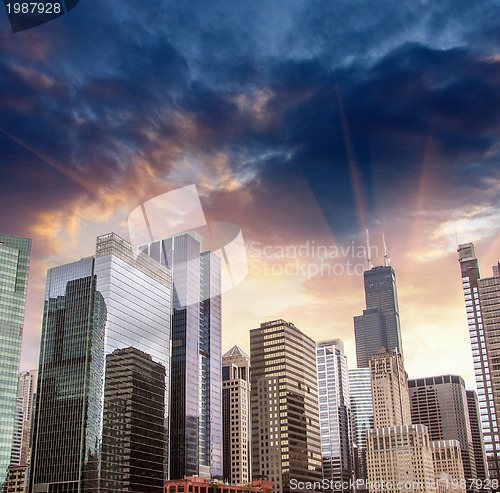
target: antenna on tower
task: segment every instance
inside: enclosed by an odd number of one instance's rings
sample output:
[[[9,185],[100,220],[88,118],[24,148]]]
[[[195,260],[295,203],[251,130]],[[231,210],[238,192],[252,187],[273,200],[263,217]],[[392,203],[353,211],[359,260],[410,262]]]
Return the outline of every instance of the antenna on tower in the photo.
[[[385,237],[383,229],[382,230],[382,235],[384,250],[384,263],[386,267],[391,265],[390,255],[389,254],[385,239]]]
[[[371,256],[371,253],[369,239],[369,232],[367,228],[366,231],[367,249],[367,258],[368,270],[371,270],[373,267]]]

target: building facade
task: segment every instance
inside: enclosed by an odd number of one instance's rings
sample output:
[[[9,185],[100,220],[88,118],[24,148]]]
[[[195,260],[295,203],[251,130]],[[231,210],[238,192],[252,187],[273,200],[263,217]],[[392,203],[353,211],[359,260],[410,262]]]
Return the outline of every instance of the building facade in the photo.
[[[472,480],[477,479],[476,467],[466,392],[465,383],[461,377],[456,375],[444,375],[426,378],[410,380],[408,383],[409,387],[412,422],[427,426],[431,441],[456,440],[460,445],[465,477]],[[468,491],[475,491],[471,480]]]
[[[380,350],[370,361],[371,382],[375,429],[368,431],[367,464],[369,493],[383,491],[419,491],[429,493],[436,487],[432,453],[432,447],[427,427],[420,424],[412,424],[407,374],[404,368],[402,357],[396,348],[394,351]]]
[[[251,397],[250,374],[250,358],[240,347],[236,345],[223,355],[222,361],[223,399],[223,432],[224,454],[223,458],[224,472],[224,480],[231,484],[242,484],[251,482]]]
[[[8,471],[8,475],[4,489],[3,488],[4,493],[25,493],[26,489],[26,485],[27,465],[10,465]]]
[[[172,318],[171,407],[170,460],[170,479],[181,479],[187,476],[200,476],[208,478],[223,478],[222,387],[221,283],[221,269],[220,258],[208,251],[202,252],[202,237],[194,231],[162,240],[140,247],[142,251],[171,270],[173,283]]]
[[[395,272],[391,265],[374,267],[364,272],[364,283],[366,307],[362,315],[354,317],[354,322],[357,364],[358,368],[368,368],[370,359],[383,347],[390,351],[397,349],[399,353],[403,355],[402,348],[401,331]]]
[[[335,340],[316,343],[316,359],[318,375],[319,413],[320,420],[321,448],[323,467],[323,478],[330,482],[330,485],[337,483],[340,487],[334,491],[352,491],[351,483],[354,478],[353,438],[352,432],[351,405],[349,386],[349,376],[346,357],[342,340],[336,339]],[[326,488],[325,491],[329,491],[333,488]]]
[[[408,382],[408,377],[403,364],[402,356],[396,351],[391,352],[383,350],[371,358],[370,363],[372,398],[374,415],[374,428],[402,426],[411,424],[411,415],[409,399]]]
[[[436,480],[442,482],[441,488],[445,489],[445,491],[466,491],[466,488],[472,481],[466,481],[466,474],[464,474],[464,470],[461,452],[461,443],[457,440],[440,440],[431,442],[434,468]]]
[[[381,493],[405,491],[410,492],[421,492],[430,493],[434,491],[435,479],[432,451],[432,447],[426,427],[422,425],[405,425],[371,429],[368,433],[368,445],[367,460],[369,488],[370,493]]]
[[[489,479],[488,465],[486,455],[486,453],[481,423],[479,403],[476,391],[472,390],[467,390],[466,393],[469,415],[473,447],[477,478],[482,481]]]
[[[500,441],[498,404],[500,396],[500,388],[494,388],[494,375],[499,375],[499,369],[498,362],[493,360],[493,354],[497,352],[495,337],[498,324],[494,309],[499,304],[500,296],[498,286],[500,279],[497,275],[492,278],[482,281],[478,261],[473,243],[459,245],[458,252],[467,316],[468,325],[470,334],[482,428],[483,432],[489,472],[491,480],[500,480]],[[484,299],[484,303],[481,299],[481,291]],[[485,315],[488,321],[483,320]],[[484,316],[482,304],[484,304]]]
[[[24,320],[24,316],[31,246],[31,239],[0,235],[0,349],[2,365],[0,367],[0,393],[2,397],[0,401],[0,412],[2,416],[0,423],[0,487],[5,482],[10,464],[14,433],[14,421],[17,399],[18,376]]]
[[[273,484],[269,481],[259,480],[236,485],[232,484],[226,484],[221,481],[209,482],[207,478],[195,477],[187,477],[181,480],[170,480],[165,483],[164,493],[183,493],[187,492],[194,493],[272,493],[273,489]]]
[[[37,380],[38,374],[38,370],[24,371],[19,373],[16,408],[15,415],[14,436],[11,454],[11,465],[24,465],[29,464],[31,456],[30,440]]]
[[[322,481],[322,465],[316,365],[315,342],[290,323],[283,320],[262,323],[259,328],[250,331],[251,378],[252,392],[252,470],[254,479],[264,479],[272,481],[274,491],[278,493],[289,493],[291,478],[299,482],[310,481]]]
[[[168,436],[168,371],[170,367],[170,320],[171,278],[170,271],[136,249],[115,234],[108,234],[97,238],[95,256],[48,270],[41,341],[38,385],[35,412],[32,457],[29,484],[29,492],[100,492],[102,476],[107,474],[121,458],[120,452],[113,458],[110,453],[103,459],[103,413],[107,403],[105,399],[106,357],[115,351],[130,348],[143,352],[165,369],[166,375],[162,388],[164,393],[163,422],[164,436]],[[168,476],[168,449],[165,441],[162,457],[164,481]],[[163,491],[160,486],[147,491]],[[150,424],[144,421],[143,428],[148,429]],[[116,480],[125,479],[117,474]]]
[[[350,369],[349,373],[351,408],[352,425],[353,435],[353,445],[355,476],[356,480],[360,480],[358,485],[358,489],[366,489],[367,475],[366,457],[367,441],[367,434],[368,430],[374,428],[373,417],[373,408],[371,386],[371,376],[369,368],[361,368],[357,369]]]
[[[153,361],[151,356],[133,347],[116,350],[106,356],[102,442],[102,459],[103,469],[100,481],[100,491],[110,493],[119,491],[128,492],[161,491],[164,484],[165,455],[164,450],[167,439],[165,425],[165,380],[166,368],[161,364]]]

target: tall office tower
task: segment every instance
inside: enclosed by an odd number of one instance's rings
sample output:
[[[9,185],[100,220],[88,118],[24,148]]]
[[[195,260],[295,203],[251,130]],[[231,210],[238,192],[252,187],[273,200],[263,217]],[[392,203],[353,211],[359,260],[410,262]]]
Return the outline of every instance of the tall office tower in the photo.
[[[261,323],[260,328],[250,330],[252,425],[252,463],[253,479],[268,479],[273,482],[273,490],[278,493],[289,493],[291,489],[290,480],[294,479],[298,482],[322,480],[322,465],[316,367],[315,342],[291,323],[281,320]]]
[[[466,486],[471,483],[470,479],[464,474],[464,470],[461,452],[461,443],[457,440],[440,440],[431,442],[433,455],[434,471],[436,476],[436,480],[443,479],[445,484],[452,483],[446,486],[452,486],[456,484]],[[460,488],[459,491],[464,491],[466,488]],[[454,491],[452,488],[448,491]]]
[[[441,376],[410,380],[408,384],[409,388],[412,422],[427,426],[431,441],[457,440],[460,444],[465,477],[473,480],[477,479],[473,442],[471,431],[465,384],[462,377],[454,375]],[[468,484],[467,491],[474,491],[472,480]]]
[[[409,401],[408,380],[407,374],[404,368],[403,363],[402,356],[396,351],[391,352],[383,350],[372,357],[370,361],[371,382],[374,416],[374,427],[377,428],[408,425],[411,424],[411,414]]]
[[[418,425],[412,425],[396,426],[372,429],[368,433],[368,445],[367,458],[369,489],[370,493],[382,493],[402,491],[410,491],[430,493],[434,491],[432,487],[435,480],[432,452],[432,447],[426,426]]]
[[[362,315],[354,317],[354,322],[357,362],[358,368],[368,368],[370,359],[383,347],[390,351],[397,349],[402,356],[401,332],[395,273],[386,256],[386,265],[374,267],[364,272],[364,281],[366,308]]]
[[[15,414],[16,420],[14,430],[14,441],[11,453],[11,465],[25,465],[29,463],[31,455],[30,441],[34,404],[38,373],[37,369],[29,371],[24,371],[19,373],[16,410]]]
[[[391,352],[382,350],[370,359],[371,382],[375,429],[368,431],[367,466],[370,493],[389,490],[381,485],[389,480],[394,485],[401,483],[404,487],[394,487],[388,491],[404,490],[430,492],[435,478],[432,459],[432,450],[427,427],[419,424],[411,424],[411,417],[407,375],[400,355],[396,349]],[[408,481],[413,486],[407,487]],[[373,486],[377,484],[381,487]]]
[[[494,317],[496,307],[500,301],[500,293],[498,289],[500,278],[496,275],[492,278],[481,279],[479,266],[473,243],[459,245],[458,252],[464,293],[468,324],[471,341],[482,427],[490,477],[493,480],[500,480],[500,433],[498,428],[500,415],[500,389],[499,373],[500,367],[495,359],[499,355],[495,340],[499,326]]]
[[[223,397],[223,416],[224,464],[224,480],[231,484],[242,484],[251,482],[251,443],[250,439],[251,433],[251,397],[250,374],[250,358],[240,347],[236,345],[223,355],[222,361]]]
[[[352,424],[354,449],[354,456],[355,478],[360,481],[358,485],[358,489],[366,489],[367,472],[366,461],[367,435],[367,430],[374,428],[373,419],[373,410],[371,386],[371,376],[369,368],[360,368],[358,369],[350,369],[349,374]]]
[[[221,270],[220,259],[211,252],[202,252],[202,237],[195,232],[191,232],[142,246],[141,250],[172,271],[173,286],[171,400],[170,479],[182,479],[187,476],[197,475],[208,478],[223,478],[222,385],[221,310]]]
[[[101,488],[101,479],[123,459],[121,448],[107,449],[106,458],[102,456],[103,443],[110,437],[103,436],[103,411],[108,408],[105,396],[106,378],[106,356],[120,349],[134,348],[146,354],[166,371],[165,382],[158,383],[165,395],[163,414],[164,436],[168,436],[168,372],[170,365],[170,318],[171,276],[169,270],[142,253],[114,233],[97,237],[95,256],[48,270],[41,341],[38,384],[33,429],[33,445],[29,488],[29,492],[91,492],[110,491]],[[162,492],[162,488],[152,488],[147,472],[134,491]],[[143,430],[133,430],[134,434],[147,434],[156,423],[157,416],[139,423]],[[167,444],[163,443],[163,479],[167,479]],[[123,435],[111,437],[125,441],[130,432],[123,423]],[[127,479],[121,475],[118,471],[113,479],[118,482]],[[141,443],[132,443],[135,452],[141,451]]]
[[[102,474],[100,491],[105,492],[162,491],[164,483],[164,446],[166,439],[164,421],[165,397],[165,367],[161,364],[153,361],[151,356],[133,347],[116,350],[106,356],[103,423],[102,462],[107,465]]]
[[[0,488],[5,482],[11,458],[14,432],[14,420],[17,398],[18,377],[24,317],[31,243],[31,239],[0,235],[0,348],[2,364],[0,366],[0,412],[2,416],[0,423]]]
[[[488,465],[486,457],[486,453],[481,423],[479,403],[477,393],[473,390],[467,390],[466,392],[468,407],[472,439],[477,477],[480,480],[484,481],[489,478]]]
[[[337,483],[341,487],[334,490],[338,491],[353,491],[349,483],[353,478],[354,473],[353,454],[353,442],[351,416],[351,409],[347,360],[344,350],[343,342],[339,339],[322,342],[316,344],[316,357],[318,376],[319,409],[323,471],[323,478],[329,481],[330,485]],[[331,491],[333,488],[326,488],[325,491]]]

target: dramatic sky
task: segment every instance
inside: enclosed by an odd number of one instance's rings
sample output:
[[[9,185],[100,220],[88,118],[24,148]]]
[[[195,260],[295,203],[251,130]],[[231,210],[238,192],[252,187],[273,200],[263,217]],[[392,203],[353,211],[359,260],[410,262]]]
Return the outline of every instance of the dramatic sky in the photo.
[[[361,250],[369,227],[375,265],[383,263],[382,228],[397,277],[406,367],[411,377],[455,372],[473,381],[472,362],[456,252],[457,242],[474,241],[484,276],[500,257],[500,46],[500,5],[493,1],[302,0],[200,1],[83,0],[65,16],[38,27],[13,34],[4,13],[0,14],[0,232],[34,239],[21,368],[28,369],[37,365],[46,268],[93,254],[96,235],[113,231],[128,239],[127,217],[142,202],[179,187],[196,184],[207,220],[239,224],[248,249],[249,276],[223,297],[223,350],[237,343],[248,350],[248,331],[264,321],[284,317],[316,340],[343,338],[351,367],[355,367],[352,317],[361,313],[364,305]],[[314,276],[320,262],[312,246],[322,246],[339,255],[328,260],[329,269]]]

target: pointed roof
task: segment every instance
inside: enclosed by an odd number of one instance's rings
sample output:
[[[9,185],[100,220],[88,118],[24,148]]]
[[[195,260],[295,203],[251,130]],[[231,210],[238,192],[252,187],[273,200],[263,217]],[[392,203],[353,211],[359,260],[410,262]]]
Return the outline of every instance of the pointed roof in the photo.
[[[242,356],[249,358],[248,354],[240,347],[240,346],[236,345],[229,349],[223,356],[223,358],[227,357]]]

